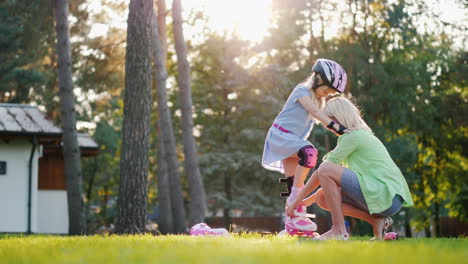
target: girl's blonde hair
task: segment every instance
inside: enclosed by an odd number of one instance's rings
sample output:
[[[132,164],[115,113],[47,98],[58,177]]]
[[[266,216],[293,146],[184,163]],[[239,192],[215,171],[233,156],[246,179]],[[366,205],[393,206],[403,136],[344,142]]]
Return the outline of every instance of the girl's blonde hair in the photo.
[[[325,98],[318,99],[315,95],[315,91],[312,90],[312,88],[314,80],[315,72],[314,72],[301,83],[310,90],[311,90],[311,96],[310,96],[314,104],[320,109],[321,109],[324,107],[325,103]]]
[[[355,104],[354,104],[348,99],[344,97],[336,97],[327,102],[324,108],[323,107],[323,112],[328,116],[335,118],[339,123],[348,128],[359,129],[364,129],[372,132],[372,131],[365,121],[364,121],[362,117],[361,112]]]

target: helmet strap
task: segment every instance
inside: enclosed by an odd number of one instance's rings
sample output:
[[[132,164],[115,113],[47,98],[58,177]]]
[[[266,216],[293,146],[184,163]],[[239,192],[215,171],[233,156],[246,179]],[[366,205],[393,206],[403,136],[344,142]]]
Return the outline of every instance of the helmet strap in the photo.
[[[318,88],[325,85],[326,86],[335,90],[337,90],[336,88],[332,86],[330,82],[323,76],[321,72],[314,72],[319,75],[322,81],[322,83],[321,84],[317,84],[316,82],[316,78],[314,75],[314,77],[312,88],[314,92],[317,88]]]

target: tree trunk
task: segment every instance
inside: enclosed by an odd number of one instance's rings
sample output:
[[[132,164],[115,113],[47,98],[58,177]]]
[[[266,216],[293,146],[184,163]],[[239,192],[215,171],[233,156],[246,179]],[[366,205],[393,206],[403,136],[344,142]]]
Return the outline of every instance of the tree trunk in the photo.
[[[69,36],[68,15],[68,0],[55,0],[55,19],[57,38],[58,68],[59,92],[63,133],[63,147],[65,174],[66,178],[68,206],[69,226],[69,235],[82,235],[85,231],[83,210],[84,204],[82,197],[82,177],[80,153],[77,137],[73,90],[71,53]]]
[[[157,131],[158,140],[157,159],[158,167],[157,171],[158,187],[158,200],[159,204],[158,227],[159,231],[163,234],[169,234],[175,232],[174,225],[172,208],[171,201],[171,193],[169,181],[168,164],[167,160],[164,159],[168,156],[165,150],[164,142],[162,139],[163,133],[161,127],[161,121],[159,116],[157,122],[158,126]]]
[[[440,206],[439,202],[434,202],[434,208],[435,206],[434,215],[434,231],[435,237],[441,237],[440,226]]]
[[[101,223],[107,227],[109,226],[109,224],[106,220],[107,220],[108,207],[109,199],[109,185],[107,184],[106,183],[103,187],[103,191],[104,193],[103,198],[101,202],[101,208],[103,223]]]
[[[425,233],[425,235],[427,238],[432,237],[430,229],[430,223],[428,227],[427,225],[424,229]]]
[[[166,15],[166,4],[165,0],[157,0],[157,17],[159,38],[161,45],[162,58],[164,63],[164,65],[166,65],[167,55],[167,36]]]
[[[180,184],[180,179],[179,168],[177,159],[176,146],[171,115],[167,103],[166,82],[167,76],[165,56],[166,52],[162,47],[162,43],[165,43],[166,36],[159,35],[159,30],[153,30],[153,53],[156,71],[155,78],[158,104],[159,126],[161,132],[159,141],[161,142],[160,147],[161,158],[167,166],[167,183],[163,178],[162,185],[158,185],[158,190],[163,191],[160,195],[160,199],[163,198],[164,207],[170,206],[171,210],[167,208],[163,209],[169,211],[163,216],[163,210],[160,215],[166,218],[164,221],[169,221],[170,225],[167,228],[168,232],[175,233],[186,233],[186,220],[184,204],[184,199],[182,193],[182,188]],[[159,17],[153,20],[153,29],[162,28],[157,22],[165,23],[165,19]],[[162,190],[165,184],[169,184],[166,190]],[[164,195],[169,195],[165,202]],[[160,180],[165,175],[159,175]],[[158,7],[161,8],[161,6],[158,2]]]
[[[158,25],[158,21],[164,23],[165,19],[154,16],[152,30],[153,28],[153,53],[155,65],[155,79],[157,92],[158,125],[158,132],[160,136],[158,146],[158,162],[159,166],[158,177],[158,187],[160,210],[159,222],[160,230],[163,234],[170,233],[184,233],[186,229],[186,221],[184,205],[180,182],[180,178],[176,151],[176,147],[171,116],[167,104],[166,81],[167,77],[166,62],[164,58],[165,51],[162,47],[162,43],[165,42],[166,35],[159,35],[160,26]]]
[[[328,45],[325,44],[325,36],[324,38],[325,30],[325,24],[328,22],[326,22],[322,11],[322,7],[323,1],[319,1],[318,7],[318,11],[321,24],[321,34],[320,39],[321,39],[320,43],[321,43],[323,49],[326,51],[328,50]]]
[[[309,55],[308,63],[310,63],[315,60],[316,56],[315,54],[314,56],[314,51],[316,51],[319,49],[318,44],[318,42],[314,34],[314,31],[312,26],[313,20],[314,22],[313,15],[315,11],[313,7],[314,5],[313,1],[309,1],[310,4],[307,17],[308,18],[307,22],[308,26],[308,29],[310,36],[307,49],[308,49]]]
[[[436,197],[434,203],[433,201],[434,207],[434,235],[435,237],[439,237],[441,236],[440,227],[440,204],[437,197],[439,193],[439,180],[441,180],[437,177],[441,174],[439,170],[443,164],[439,151],[435,150],[435,158],[436,164],[440,164],[440,166],[437,166],[433,169],[432,180],[430,181],[432,186],[432,190]]]
[[[226,197],[227,203],[227,204],[223,210],[224,226],[227,230],[230,230],[231,222],[231,217],[230,212],[232,201],[232,186],[231,188],[232,183],[230,174],[229,172],[224,174],[224,189]]]
[[[188,177],[190,193],[190,212],[189,221],[191,225],[204,221],[206,209],[206,196],[202,179],[199,169],[195,140],[193,134],[192,103],[192,99],[190,77],[190,67],[187,58],[187,51],[183,33],[181,4],[181,0],[174,0],[172,9],[173,19],[173,27],[177,60],[178,74],[177,79],[180,91],[180,99],[182,115],[182,124],[183,142],[185,158],[185,170]]]
[[[231,230],[231,219],[232,195],[232,181],[231,174],[232,176],[232,171],[228,169],[223,171],[224,173],[224,191],[226,200],[223,211],[224,225],[225,229]],[[231,118],[230,116],[231,108],[228,96],[232,91],[228,88],[227,74],[224,74],[222,80],[223,104],[224,106],[222,127],[229,127]],[[229,152],[230,133],[225,133],[224,138],[220,147],[220,150],[224,152]],[[227,66],[223,63],[221,67],[226,70]],[[223,62],[225,62],[227,58],[223,58]]]
[[[408,209],[404,209],[405,211],[404,219],[405,235],[407,238],[411,238],[412,237],[412,233],[410,223],[410,218],[409,211]]]
[[[86,233],[90,233],[89,226],[89,221],[90,223],[89,217],[89,213],[90,209],[91,201],[93,197],[92,195],[97,171],[97,167],[96,160],[95,158],[93,164],[93,169],[91,173],[90,177],[87,182],[86,197],[87,203],[85,207],[85,218]]]
[[[152,69],[151,62],[151,21],[153,14],[153,0],[131,0],[129,6],[127,36],[124,102],[123,134],[120,167],[121,171],[115,232],[119,234],[129,234],[145,232],[146,209],[147,197],[148,156],[150,132],[151,96]]]
[[[157,152],[158,172],[157,170],[158,184],[159,212],[158,222],[159,230],[162,234],[176,233],[175,232],[171,200],[171,193],[169,181],[170,174],[169,176],[168,163],[175,167],[170,170],[178,173],[177,166],[177,157],[174,157],[175,163],[172,163],[167,160],[167,155],[164,144],[162,127],[161,116],[157,116],[157,126],[158,148]],[[157,58],[161,60],[160,69],[157,68],[156,55],[157,51],[156,46],[153,48],[155,64],[155,77],[156,77],[156,71],[163,70],[162,77],[164,78],[158,82],[156,78],[155,78],[155,84],[160,82],[160,88],[156,87],[156,89],[164,89],[165,93],[167,76],[166,71],[167,49],[166,26],[166,5],[165,0],[156,0],[158,16],[153,17],[157,24],[153,24],[152,29],[157,28],[159,35],[159,39],[153,33],[153,41],[159,41],[161,45],[160,51],[162,59]],[[173,138],[173,130],[169,136]],[[179,179],[179,175],[177,174],[176,178]],[[160,113],[158,102],[158,112]],[[182,210],[185,210],[181,204]],[[168,121],[172,124],[172,120]],[[162,97],[167,99],[167,96]],[[165,105],[168,102],[164,102]]]

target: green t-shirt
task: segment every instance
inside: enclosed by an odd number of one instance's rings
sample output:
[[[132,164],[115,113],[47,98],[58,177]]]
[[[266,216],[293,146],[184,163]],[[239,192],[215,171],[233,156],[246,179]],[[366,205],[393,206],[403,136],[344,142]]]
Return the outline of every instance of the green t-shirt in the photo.
[[[395,195],[398,194],[405,200],[403,206],[408,207],[413,205],[413,203],[409,189],[405,179],[401,172],[392,159],[382,142],[370,132],[366,130],[357,130],[346,133],[338,138],[337,146],[330,152],[325,155],[322,160],[342,165],[355,172],[356,174],[370,213],[379,213],[389,208]]]

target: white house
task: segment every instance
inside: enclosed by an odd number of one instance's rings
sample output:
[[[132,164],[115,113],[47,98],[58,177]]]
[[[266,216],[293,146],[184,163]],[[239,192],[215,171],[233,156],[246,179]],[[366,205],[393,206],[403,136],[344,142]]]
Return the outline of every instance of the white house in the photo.
[[[35,107],[16,104],[0,104],[0,232],[49,233],[68,234],[68,220],[67,197],[62,150],[62,130],[56,126],[41,112]],[[80,134],[78,139],[82,157],[87,156],[97,155],[98,145],[86,134]]]

